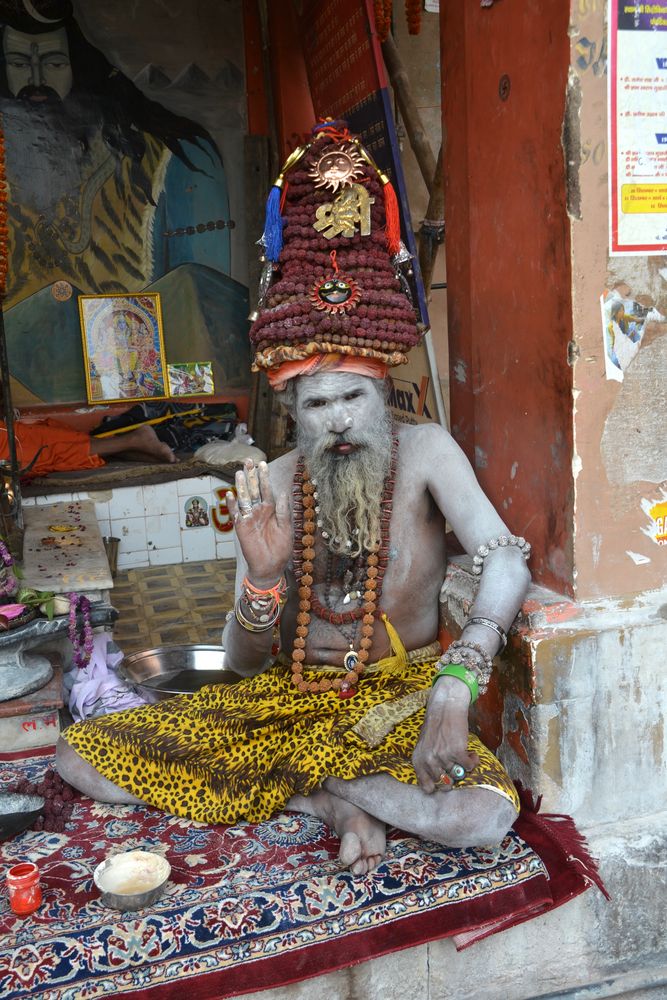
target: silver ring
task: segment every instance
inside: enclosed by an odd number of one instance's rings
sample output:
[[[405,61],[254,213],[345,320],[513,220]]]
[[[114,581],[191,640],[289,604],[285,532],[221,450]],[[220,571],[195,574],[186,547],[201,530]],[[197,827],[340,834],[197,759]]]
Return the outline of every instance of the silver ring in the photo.
[[[239,502],[238,505],[239,514],[243,517],[249,516],[252,512],[253,507],[251,503],[243,503]]]
[[[449,772],[454,782],[459,782],[465,777],[466,773],[464,767],[457,763],[452,765]]]
[[[261,505],[262,501],[261,497],[256,497],[258,498],[253,498],[251,501],[251,507],[255,507]]]

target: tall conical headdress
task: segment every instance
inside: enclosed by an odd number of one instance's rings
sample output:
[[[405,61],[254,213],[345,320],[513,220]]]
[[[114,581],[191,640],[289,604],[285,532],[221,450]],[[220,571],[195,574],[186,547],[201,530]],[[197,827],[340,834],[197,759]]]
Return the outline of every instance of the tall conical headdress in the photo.
[[[269,195],[262,243],[265,262],[261,281],[259,304],[249,336],[255,351],[253,370],[265,369],[274,388],[281,388],[288,378],[328,364],[382,377],[390,367],[402,364],[423,333],[413,307],[406,275],[411,257],[400,240],[400,222],[396,195],[388,177],[379,170],[369,153],[343,123],[327,121],[315,127],[310,142],[289,155]]]

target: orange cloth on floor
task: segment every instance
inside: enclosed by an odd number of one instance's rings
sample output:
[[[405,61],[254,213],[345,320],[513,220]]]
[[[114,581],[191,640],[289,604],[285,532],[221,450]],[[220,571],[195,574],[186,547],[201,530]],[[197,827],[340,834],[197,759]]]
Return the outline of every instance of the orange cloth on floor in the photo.
[[[20,469],[27,467],[38,451],[43,448],[27,476],[40,476],[56,471],[71,471],[101,467],[105,464],[101,456],[90,454],[91,441],[89,435],[57,421],[48,418],[41,420],[28,422],[19,420],[14,423],[16,442],[17,458]],[[0,460],[9,461],[9,451],[6,427],[4,422],[0,422]]]

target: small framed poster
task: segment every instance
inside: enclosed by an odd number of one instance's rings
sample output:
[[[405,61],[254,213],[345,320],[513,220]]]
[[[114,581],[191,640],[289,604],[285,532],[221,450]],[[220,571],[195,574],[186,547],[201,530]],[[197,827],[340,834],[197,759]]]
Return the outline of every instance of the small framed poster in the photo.
[[[168,365],[168,378],[169,392],[172,397],[181,397],[207,395],[212,395],[214,391],[213,369],[212,362],[189,362]]]
[[[158,293],[83,295],[78,298],[81,324],[88,403],[107,403],[167,398],[166,369],[160,301]]]

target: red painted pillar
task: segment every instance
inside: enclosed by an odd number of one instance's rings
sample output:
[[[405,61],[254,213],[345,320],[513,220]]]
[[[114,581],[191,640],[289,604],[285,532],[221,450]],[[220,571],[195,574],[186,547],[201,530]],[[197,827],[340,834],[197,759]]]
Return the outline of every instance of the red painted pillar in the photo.
[[[569,67],[568,4],[560,0],[500,0],[491,7],[454,0],[441,0],[441,34],[446,243],[451,380],[452,431],[472,461],[482,485],[514,533],[525,535],[533,545],[532,573],[536,582],[571,594],[573,579],[572,373],[568,363],[568,344],[572,336],[571,266],[562,135]]]

